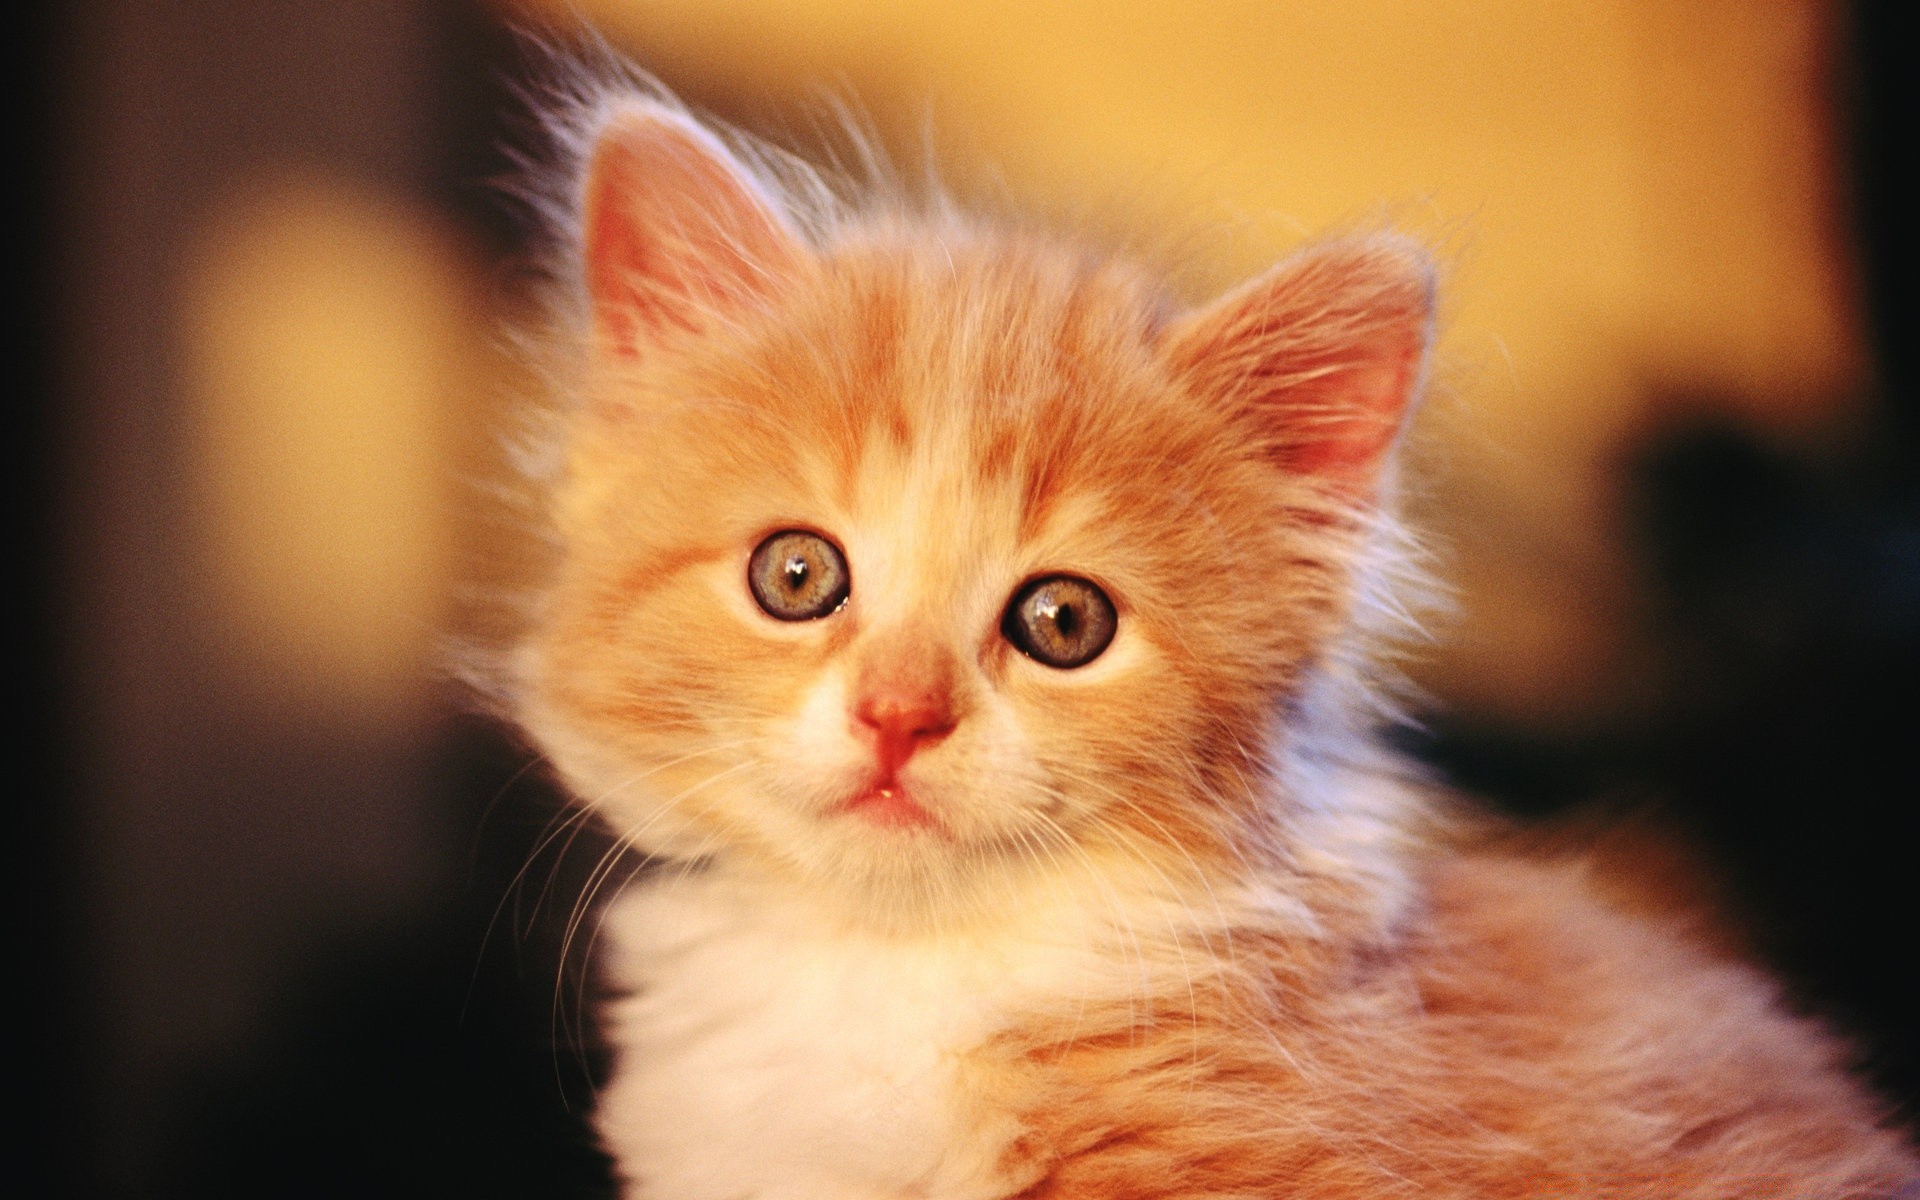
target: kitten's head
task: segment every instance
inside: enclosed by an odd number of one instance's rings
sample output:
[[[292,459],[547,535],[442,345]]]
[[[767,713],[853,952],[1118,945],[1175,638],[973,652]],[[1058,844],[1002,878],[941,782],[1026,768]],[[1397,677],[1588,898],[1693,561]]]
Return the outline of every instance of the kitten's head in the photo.
[[[734,857],[840,897],[884,920],[977,899],[1011,872],[1073,871],[1113,858],[1224,870],[1265,837],[1286,802],[1283,762],[1307,723],[1326,721],[1327,679],[1355,674],[1349,654],[1397,436],[1420,381],[1430,320],[1430,270],[1417,250],[1392,237],[1345,241],[1310,250],[1198,311],[1176,312],[1137,268],[953,219],[803,214],[708,131],[665,103],[629,97],[603,106],[589,138],[577,197],[584,346],[566,420],[566,470],[552,507],[563,556],[525,649],[522,717],[577,794],[642,851]]]

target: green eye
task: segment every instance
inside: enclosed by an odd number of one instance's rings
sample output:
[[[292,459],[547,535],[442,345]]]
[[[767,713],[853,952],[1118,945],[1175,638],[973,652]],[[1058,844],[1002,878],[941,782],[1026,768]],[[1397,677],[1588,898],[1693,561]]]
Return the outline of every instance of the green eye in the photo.
[[[1046,665],[1063,669],[1078,667],[1098,657],[1112,641],[1118,620],[1112,601],[1098,586],[1083,578],[1067,575],[1051,575],[1032,580],[1016,591],[1004,615],[1001,627],[1003,635],[1024,654]]]
[[[850,593],[850,578],[846,561],[840,549],[821,535],[805,530],[781,530],[764,539],[752,554],[748,568],[748,583],[757,602],[769,615],[784,621],[812,620],[832,614],[844,605]]]

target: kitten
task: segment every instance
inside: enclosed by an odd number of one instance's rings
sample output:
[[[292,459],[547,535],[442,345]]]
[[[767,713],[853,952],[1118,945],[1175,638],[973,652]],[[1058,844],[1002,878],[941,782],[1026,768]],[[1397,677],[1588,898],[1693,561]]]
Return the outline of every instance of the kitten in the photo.
[[[1397,445],[1422,385],[1432,321],[1432,271],[1419,246],[1390,234],[1324,242],[1207,305],[1180,310],[1144,269],[1053,239],[885,200],[846,205],[799,163],[705,128],[656,91],[620,86],[573,106],[580,163],[565,180],[567,295],[552,340],[563,462],[549,499],[559,556],[516,661],[516,715],[575,795],[650,861],[605,913],[603,956],[621,994],[601,1014],[618,1059],[596,1119],[629,1195],[672,1200],[1217,1197],[1887,1197],[1920,1174],[1910,1150],[1843,1070],[1836,1041],[1780,1009],[1767,982],[1608,905],[1574,865],[1504,852],[1374,739],[1389,714],[1378,659],[1404,624],[1408,553],[1392,516]]]

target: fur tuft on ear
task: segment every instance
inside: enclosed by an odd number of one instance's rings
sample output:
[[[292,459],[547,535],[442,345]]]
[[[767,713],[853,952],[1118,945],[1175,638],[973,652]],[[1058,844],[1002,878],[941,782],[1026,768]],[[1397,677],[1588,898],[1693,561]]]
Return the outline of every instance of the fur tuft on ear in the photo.
[[[778,203],[711,133],[674,108],[644,101],[628,101],[610,112],[593,140],[582,197],[583,265],[599,345],[614,353],[636,357],[650,339],[670,330],[699,328],[706,317],[734,309],[767,292],[802,260],[807,249]]]
[[[1371,495],[1419,393],[1432,323],[1433,269],[1423,250],[1407,239],[1385,235],[1334,242],[1307,249],[1209,305],[1180,319],[1168,331],[1166,346],[1172,362],[1198,392],[1248,422],[1283,470],[1317,478],[1355,499]]]

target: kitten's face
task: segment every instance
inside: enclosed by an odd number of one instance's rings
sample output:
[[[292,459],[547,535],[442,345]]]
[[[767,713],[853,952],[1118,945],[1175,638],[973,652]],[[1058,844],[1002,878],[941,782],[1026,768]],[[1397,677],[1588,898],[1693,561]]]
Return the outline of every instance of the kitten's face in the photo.
[[[826,254],[810,250],[695,289],[705,296],[741,289],[728,311],[657,321],[659,294],[596,292],[602,331],[557,510],[567,558],[533,642],[529,722],[579,794],[643,851],[744,856],[892,918],[967,897],[1012,870],[1074,872],[1111,853],[1171,863],[1233,851],[1234,827],[1250,820],[1271,734],[1268,718],[1344,613],[1341,533],[1323,480],[1283,469],[1238,396],[1204,394],[1222,317],[1163,327],[1153,293],[1128,271],[1088,268],[1055,250],[947,230],[943,238],[898,228],[855,236]]]

